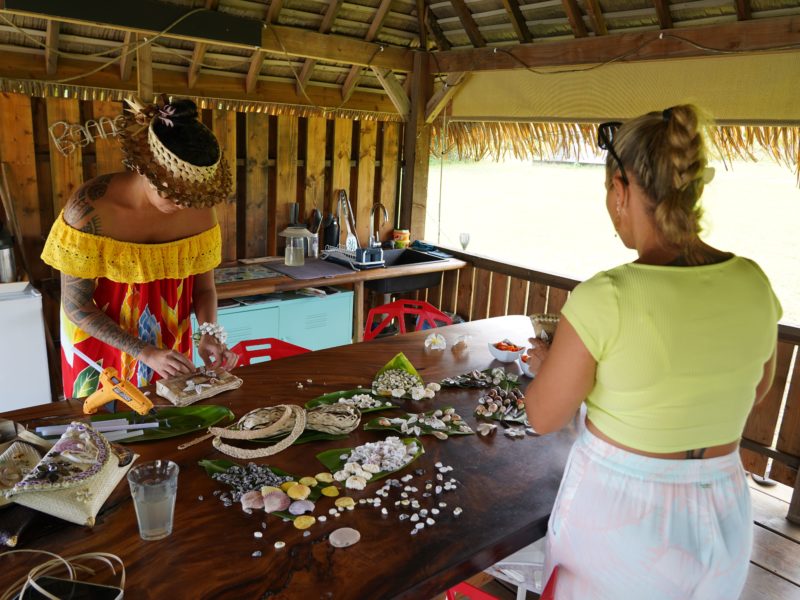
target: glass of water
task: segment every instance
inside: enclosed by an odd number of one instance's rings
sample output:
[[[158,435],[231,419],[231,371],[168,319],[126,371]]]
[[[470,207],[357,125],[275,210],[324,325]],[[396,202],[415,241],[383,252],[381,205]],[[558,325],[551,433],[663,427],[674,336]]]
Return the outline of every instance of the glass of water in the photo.
[[[145,540],[157,540],[168,536],[172,533],[174,509],[176,497],[179,468],[177,464],[168,460],[158,460],[134,466],[127,475],[133,499],[141,537]]]

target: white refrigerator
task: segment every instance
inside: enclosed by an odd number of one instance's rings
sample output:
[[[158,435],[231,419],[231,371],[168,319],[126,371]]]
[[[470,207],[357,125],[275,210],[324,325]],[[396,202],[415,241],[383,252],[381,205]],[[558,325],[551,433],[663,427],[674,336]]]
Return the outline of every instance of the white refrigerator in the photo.
[[[47,360],[41,294],[27,283],[0,284],[0,412],[12,410],[51,402],[50,381]]]

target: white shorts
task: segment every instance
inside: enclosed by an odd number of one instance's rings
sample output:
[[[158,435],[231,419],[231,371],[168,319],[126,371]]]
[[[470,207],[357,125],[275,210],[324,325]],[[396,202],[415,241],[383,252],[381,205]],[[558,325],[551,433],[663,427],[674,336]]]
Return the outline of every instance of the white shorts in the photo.
[[[749,489],[738,451],[718,458],[674,460],[645,457],[617,448],[598,438],[584,427],[572,449],[549,523],[545,581],[555,565],[560,566],[555,598],[561,600],[730,600],[739,598],[747,576],[753,532]]]

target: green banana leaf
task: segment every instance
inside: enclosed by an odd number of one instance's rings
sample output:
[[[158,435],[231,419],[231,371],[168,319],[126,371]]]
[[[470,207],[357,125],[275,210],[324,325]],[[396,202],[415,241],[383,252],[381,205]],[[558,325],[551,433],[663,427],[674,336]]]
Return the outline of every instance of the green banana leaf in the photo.
[[[467,431],[463,431],[456,427],[451,423],[447,423],[447,428],[437,430],[430,426],[417,421],[413,426],[419,426],[421,431],[421,435],[433,435],[433,431],[441,431],[449,436],[456,435],[468,435],[476,433],[471,429]],[[364,430],[391,430],[403,433],[399,424],[382,425],[380,422],[389,418],[385,417],[375,417],[364,425]],[[453,407],[445,406],[438,409],[432,410],[420,414],[428,417],[438,410],[443,411]],[[415,413],[407,413],[403,416],[404,420],[409,418]],[[460,423],[466,424],[462,419]]]
[[[359,409],[362,413],[374,412],[396,408],[393,404],[383,397],[379,397],[372,393],[369,389],[363,388],[333,392],[318,397],[311,400],[305,404],[305,408],[309,409],[324,405],[330,405],[337,404],[341,398],[349,398],[361,394],[367,394],[374,398],[383,402],[389,405],[367,409]]]
[[[473,378],[469,372],[452,377],[443,379],[439,384],[443,387],[470,388],[489,388],[494,386],[490,379],[488,382],[484,381],[479,381]],[[507,391],[520,387],[519,377],[514,374],[515,379],[511,379],[507,376],[510,374],[504,371],[504,375],[501,381],[496,385]],[[491,377],[492,368],[480,372]]]
[[[396,355],[377,372],[373,380],[372,390],[372,394],[377,397],[388,397],[378,394],[374,383],[380,375],[389,370],[395,369],[402,370],[416,377],[419,381],[420,385],[424,386],[424,380],[404,354],[401,352]],[[400,398],[410,399],[411,395],[407,393]]]
[[[224,420],[231,421],[235,418],[232,411],[226,407],[217,405],[193,405],[184,407],[156,407],[156,415],[140,415],[133,411],[97,414],[88,418],[93,423],[116,419],[126,419],[132,424],[159,422],[159,428],[145,429],[143,434],[119,441],[124,444],[128,444],[155,441],[192,433],[199,433]]]
[[[340,448],[325,451],[316,455],[316,457],[327,469],[333,473],[342,469],[347,461],[340,458],[341,455],[350,453],[354,448]],[[417,443],[418,449],[409,463],[399,469],[390,471],[382,471],[375,474],[372,477],[367,483],[371,483],[383,478],[395,472],[401,471],[410,465],[420,457],[425,451],[421,441],[417,438],[413,437],[403,438],[402,441],[406,446],[413,442]]]
[[[234,466],[242,466],[241,464],[225,459],[206,459],[198,462],[198,465],[204,469],[209,476],[220,473],[224,473],[230,468]],[[331,484],[319,484],[311,488],[308,500],[315,502],[322,496],[321,488]],[[288,476],[295,480],[299,480],[300,478],[277,467],[266,465],[274,474],[281,476]],[[278,511],[267,514],[284,519],[294,520],[296,516],[287,511]]]

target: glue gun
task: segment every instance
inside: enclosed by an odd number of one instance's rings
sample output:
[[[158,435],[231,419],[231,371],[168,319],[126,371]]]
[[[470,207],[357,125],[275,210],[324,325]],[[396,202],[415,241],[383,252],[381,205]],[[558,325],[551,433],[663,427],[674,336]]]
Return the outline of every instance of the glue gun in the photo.
[[[121,400],[140,415],[147,415],[153,408],[153,404],[144,394],[141,390],[128,381],[120,379],[116,370],[110,367],[103,369],[94,361],[90,359],[78,349],[73,348],[74,352],[88,364],[100,372],[100,384],[98,390],[85,399],[83,407],[83,413],[88,415],[95,414],[101,406],[114,401]]]

